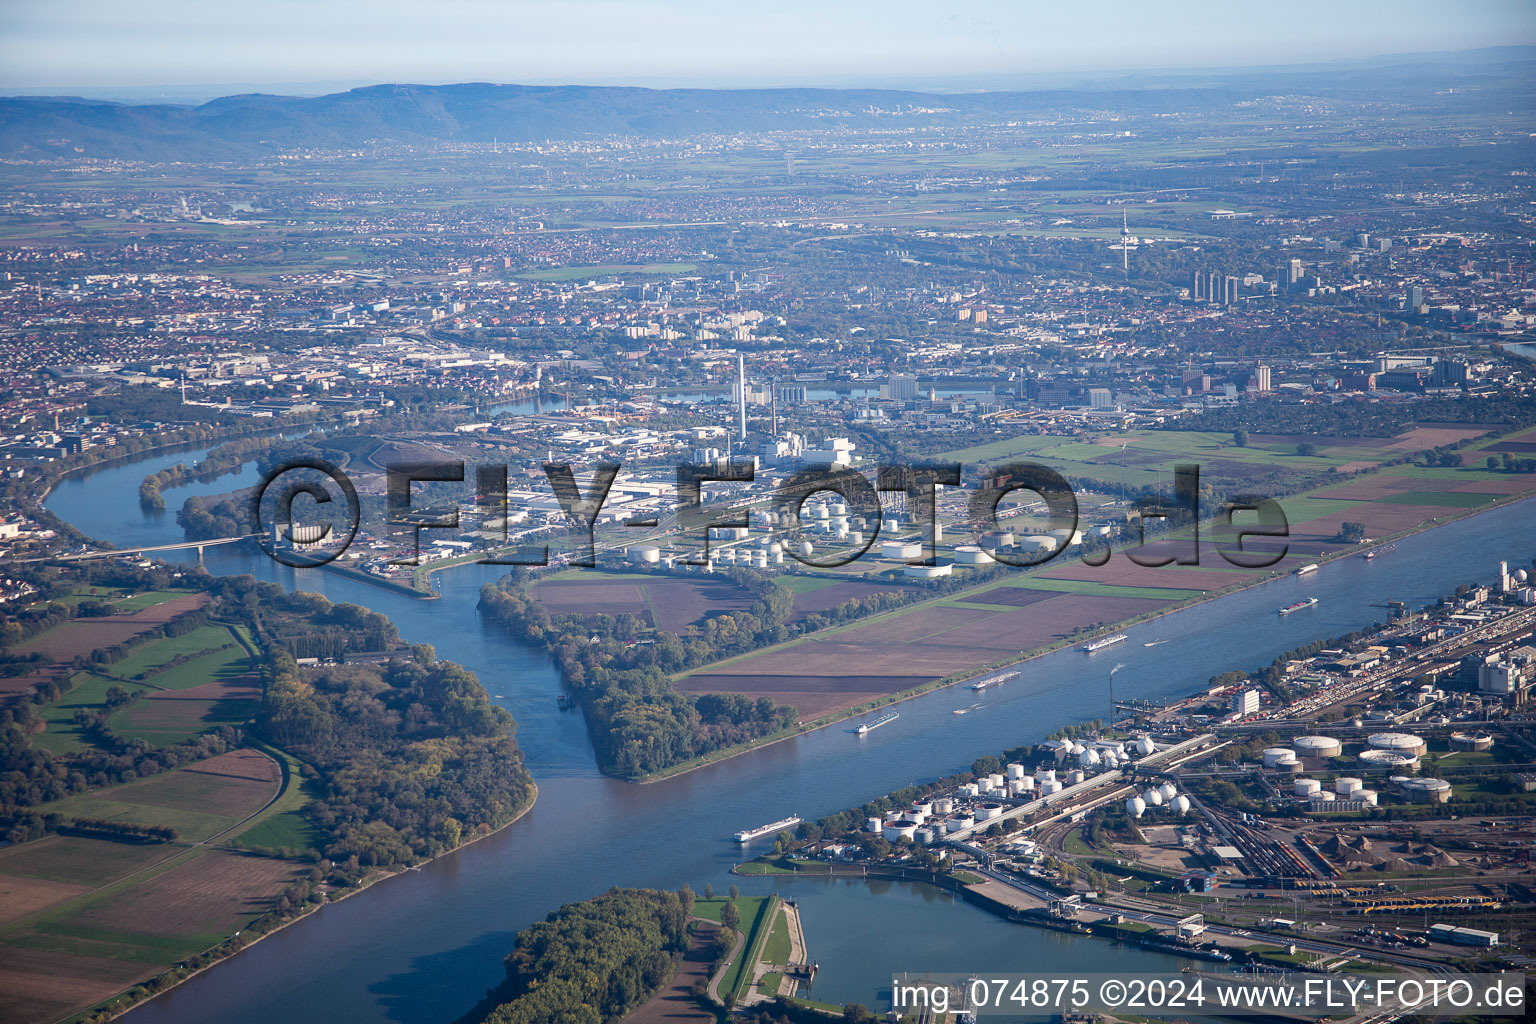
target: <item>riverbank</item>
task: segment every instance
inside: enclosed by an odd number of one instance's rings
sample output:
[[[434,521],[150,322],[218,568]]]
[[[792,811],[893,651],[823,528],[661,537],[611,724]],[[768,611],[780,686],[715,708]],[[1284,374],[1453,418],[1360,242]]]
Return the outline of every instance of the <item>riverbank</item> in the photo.
[[[187,971],[171,981],[163,981],[175,968],[146,979],[64,1019],[60,1024],[78,1024],[107,1009],[109,1021],[114,1020],[176,989],[202,974],[332,905],[336,905],[372,889],[379,884],[456,854],[508,828],[520,820],[534,807],[539,795],[537,783],[530,778],[531,795],[524,805],[503,824],[467,840],[436,856],[406,867],[374,873],[336,895],[327,894],[322,901],[310,905],[246,940],[236,943],[240,932],[202,954],[213,957],[207,963]],[[156,990],[124,1006],[108,1010],[110,1004],[136,989],[157,984]],[[235,942],[231,949],[221,952],[224,946]]]

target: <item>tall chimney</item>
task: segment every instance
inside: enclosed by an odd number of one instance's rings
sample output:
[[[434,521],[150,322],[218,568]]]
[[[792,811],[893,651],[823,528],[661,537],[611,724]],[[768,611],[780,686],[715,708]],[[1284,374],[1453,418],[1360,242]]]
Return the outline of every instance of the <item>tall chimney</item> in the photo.
[[[738,397],[739,419],[739,435],[742,440],[746,440],[747,430],[745,390],[746,385],[744,367],[744,356],[738,353]]]

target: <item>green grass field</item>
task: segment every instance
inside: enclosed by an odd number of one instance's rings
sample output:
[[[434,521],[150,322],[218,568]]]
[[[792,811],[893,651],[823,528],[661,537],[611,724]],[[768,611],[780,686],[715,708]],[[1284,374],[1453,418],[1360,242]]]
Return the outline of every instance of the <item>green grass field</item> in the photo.
[[[181,841],[200,842],[228,828],[238,820],[232,817],[187,809],[132,803],[103,796],[83,794],[39,805],[39,813],[58,813],[67,818],[92,818],[144,825],[161,825],[176,828]]]
[[[104,707],[108,688],[124,684],[88,673],[78,673],[72,678],[77,681],[75,686],[57,701],[42,708],[39,715],[45,723],[45,731],[30,737],[33,746],[57,755],[83,752],[98,749],[95,743],[72,720],[78,710],[94,711]]]
[[[283,790],[277,799],[251,819],[247,827],[229,840],[229,845],[247,849],[270,852],[286,850],[301,851],[318,847],[320,834],[302,813],[305,805],[316,795],[311,781],[303,776],[301,762],[284,752],[273,749],[263,748],[279,762],[283,769]]]
[[[153,674],[178,658],[214,651],[236,641],[226,627],[219,625],[207,625],[178,637],[149,642],[133,650],[128,656],[106,668],[110,674],[128,679],[143,680],[166,686]]]
[[[777,909],[759,959],[764,962],[780,965],[788,964],[791,948],[787,916],[781,904]]]

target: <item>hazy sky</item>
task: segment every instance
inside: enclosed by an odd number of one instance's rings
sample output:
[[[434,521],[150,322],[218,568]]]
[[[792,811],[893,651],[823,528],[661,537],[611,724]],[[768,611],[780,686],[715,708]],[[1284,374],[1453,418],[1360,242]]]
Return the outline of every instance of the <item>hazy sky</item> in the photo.
[[[474,81],[664,85],[889,84],[1123,67],[1140,69],[1283,63],[1536,42],[1536,4],[1529,0],[1231,0],[1227,2],[954,2],[771,0],[749,3],[669,0],[548,0],[530,3],[481,0],[260,0],[236,4],[215,0],[0,0],[0,89],[168,85]]]

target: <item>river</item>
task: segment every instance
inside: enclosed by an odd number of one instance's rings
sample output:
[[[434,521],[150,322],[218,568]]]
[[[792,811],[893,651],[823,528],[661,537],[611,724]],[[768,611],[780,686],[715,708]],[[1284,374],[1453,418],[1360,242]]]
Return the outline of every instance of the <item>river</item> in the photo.
[[[951,715],[975,699],[969,690],[944,689],[902,704],[900,720],[861,738],[836,725],[649,786],[605,779],[597,770],[579,713],[557,710],[558,680],[547,658],[484,625],[475,608],[479,587],[500,570],[472,565],[440,573],[441,600],[423,601],[321,570],[294,570],[232,546],[207,549],[207,569],[218,574],[246,573],[369,607],[393,618],[406,640],[425,643],[476,672],[491,695],[518,719],[520,741],[541,791],[537,804],[522,820],[499,834],[321,910],[132,1012],[135,1023],[385,1021],[443,1024],[465,1011],[498,981],[515,932],[559,906],[617,885],[728,887],[740,851],[728,834],[792,814],[811,818],[853,806],[901,786],[959,770],[975,759],[1107,712],[1107,670],[1123,662],[1115,681],[1118,697],[1152,699],[1186,695],[1219,671],[1262,665],[1289,648],[1381,620],[1388,598],[1422,605],[1464,582],[1492,580],[1501,557],[1524,565],[1536,549],[1536,504],[1524,500],[1411,537],[1372,562],[1352,558],[1330,563],[1304,581],[1289,577],[1127,629],[1131,642],[1093,657],[1068,649],[1027,663],[1019,679],[996,691],[976,714]],[[809,953],[823,964],[814,997],[880,1005],[892,971],[958,971],[1055,966],[1131,971],[1166,970],[1170,957],[1096,940],[1006,924],[929,887],[822,881],[735,879],[746,893],[778,889],[803,901]],[[87,534],[123,545],[180,542],[173,514],[143,514],[137,503],[137,485],[147,472],[204,454],[196,451],[109,466],[59,484],[47,507]],[[225,491],[252,481],[247,471],[172,491],[168,498]],[[1273,609],[1304,594],[1319,597],[1318,606],[1282,619]]]

